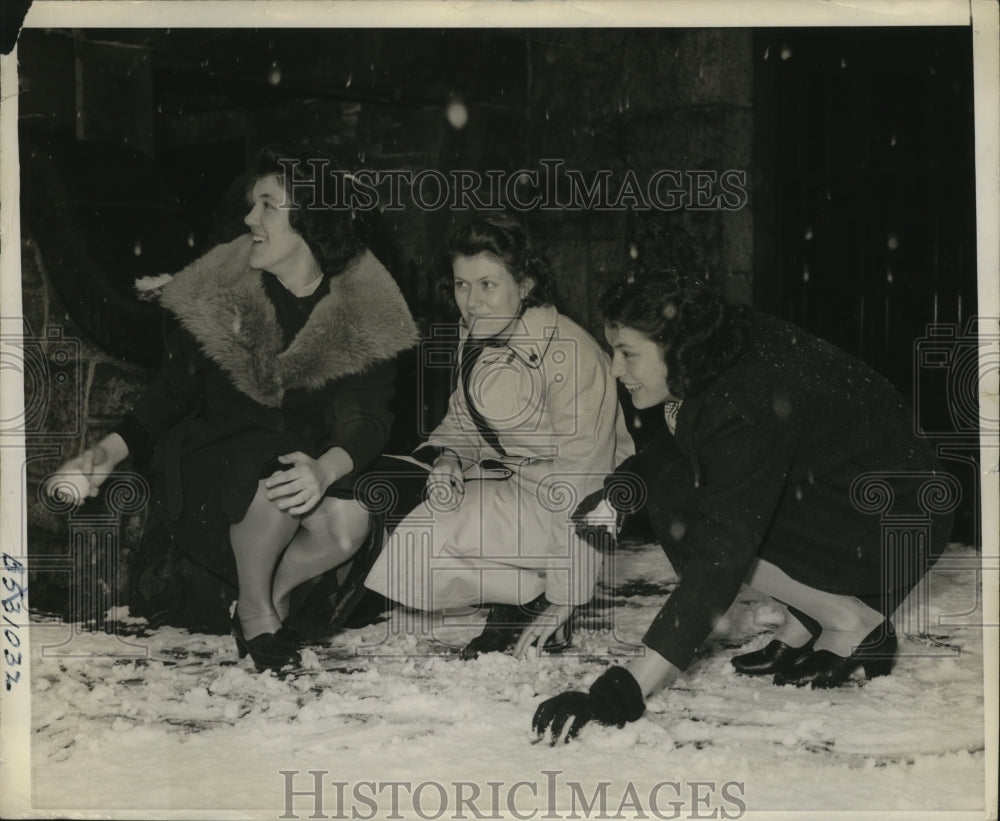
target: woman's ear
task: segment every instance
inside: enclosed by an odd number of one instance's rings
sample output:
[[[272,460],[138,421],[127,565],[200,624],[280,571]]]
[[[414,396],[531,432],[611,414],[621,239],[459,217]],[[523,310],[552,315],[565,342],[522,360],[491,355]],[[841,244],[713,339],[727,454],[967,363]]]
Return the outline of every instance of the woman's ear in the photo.
[[[535,288],[536,282],[533,277],[528,276],[521,280],[519,284],[519,293],[522,300],[526,299]]]

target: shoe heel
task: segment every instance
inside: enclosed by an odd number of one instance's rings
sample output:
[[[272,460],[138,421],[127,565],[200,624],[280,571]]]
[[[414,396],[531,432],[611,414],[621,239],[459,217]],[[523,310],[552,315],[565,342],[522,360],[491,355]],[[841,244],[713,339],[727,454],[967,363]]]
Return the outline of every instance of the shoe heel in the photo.
[[[893,626],[887,621],[881,627],[881,639],[870,649],[859,649],[858,655],[863,667],[867,679],[889,675],[894,666],[898,650],[898,643]],[[871,658],[864,658],[869,654]]]
[[[239,660],[241,660],[247,656],[249,651],[247,645],[246,640],[243,634],[242,625],[234,608],[231,618],[231,635],[235,642]]]

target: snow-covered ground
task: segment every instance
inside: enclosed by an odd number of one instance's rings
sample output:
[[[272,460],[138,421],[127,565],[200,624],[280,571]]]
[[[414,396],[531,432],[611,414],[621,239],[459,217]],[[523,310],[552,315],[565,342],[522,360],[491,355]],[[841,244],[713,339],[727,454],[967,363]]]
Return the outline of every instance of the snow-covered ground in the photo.
[[[32,629],[32,804],[57,816],[79,809],[95,817],[115,811],[190,809],[194,818],[219,809],[266,817],[401,818],[411,807],[425,818],[570,818],[595,817],[738,817],[742,811],[981,810],[985,799],[982,637],[979,621],[975,550],[953,545],[929,579],[927,603],[913,618],[897,619],[902,651],[892,676],[827,692],[773,686],[768,679],[735,676],[728,658],[765,644],[778,614],[772,602],[745,589],[704,653],[675,687],[650,700],[645,717],[621,730],[588,724],[576,742],[556,747],[533,743],[529,719],[541,700],[569,688],[585,689],[610,660],[629,654],[675,579],[658,546],[621,549],[616,557],[616,587],[604,590],[582,619],[572,654],[522,661],[494,653],[467,664],[444,652],[477,632],[482,613],[465,616],[466,625],[436,623],[430,635],[406,635],[400,618],[346,632],[326,647],[304,653],[309,673],[284,679],[254,673],[248,659],[238,662],[230,639],[164,628],[138,639],[86,633],[73,639],[73,653],[90,652],[92,657],[41,658],[41,645],[58,643],[70,627],[35,623]]]

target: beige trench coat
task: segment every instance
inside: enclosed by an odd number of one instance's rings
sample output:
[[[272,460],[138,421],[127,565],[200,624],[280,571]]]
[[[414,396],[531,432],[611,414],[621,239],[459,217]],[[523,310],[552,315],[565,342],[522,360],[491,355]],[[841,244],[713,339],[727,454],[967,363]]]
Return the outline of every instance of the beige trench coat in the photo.
[[[544,592],[551,603],[580,605],[591,599],[601,556],[575,535],[569,518],[579,501],[602,486],[605,476],[635,450],[618,400],[608,356],[587,332],[551,307],[528,308],[506,344],[485,349],[470,373],[469,393],[477,409],[497,434],[503,454],[489,445],[473,422],[461,384],[453,393],[446,416],[429,438],[428,444],[453,450],[461,459],[466,479],[464,497],[434,491],[397,527],[366,580],[368,587],[408,606],[429,611],[484,602],[524,604]]]

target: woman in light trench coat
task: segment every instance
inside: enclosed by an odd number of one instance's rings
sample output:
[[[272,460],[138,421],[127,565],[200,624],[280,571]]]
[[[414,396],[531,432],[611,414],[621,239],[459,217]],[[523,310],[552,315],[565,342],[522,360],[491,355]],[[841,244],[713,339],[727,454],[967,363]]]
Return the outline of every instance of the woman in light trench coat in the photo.
[[[451,237],[446,252],[445,281],[461,313],[459,360],[447,414],[415,457],[431,464],[426,497],[396,528],[365,582],[368,587],[409,607],[430,611],[488,602],[491,607],[485,630],[461,652],[464,658],[507,649],[525,627],[514,653],[520,655],[552,638],[549,648],[568,641],[567,622],[575,607],[591,600],[601,556],[574,532],[570,517],[577,501],[601,486],[605,476],[634,451],[618,400],[609,358],[591,336],[552,306],[553,285],[548,263],[533,251],[520,224],[505,214],[474,220]]]

